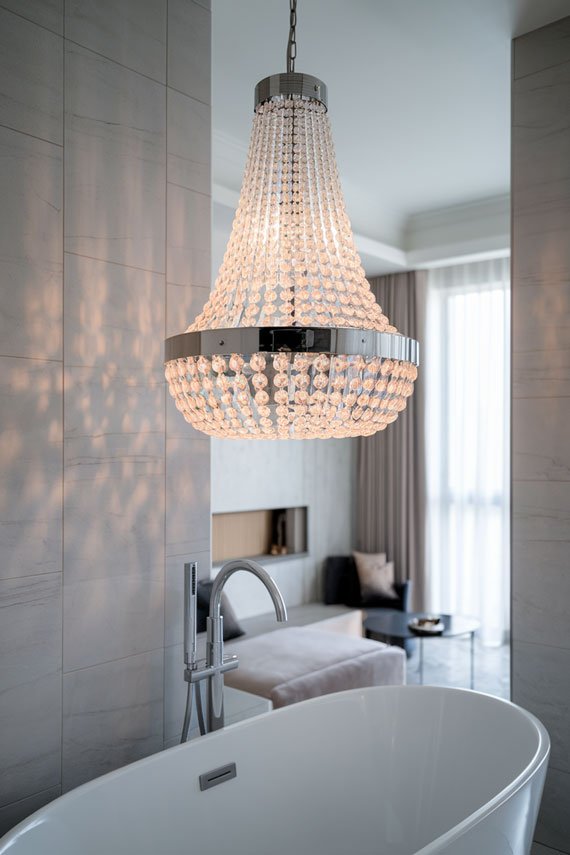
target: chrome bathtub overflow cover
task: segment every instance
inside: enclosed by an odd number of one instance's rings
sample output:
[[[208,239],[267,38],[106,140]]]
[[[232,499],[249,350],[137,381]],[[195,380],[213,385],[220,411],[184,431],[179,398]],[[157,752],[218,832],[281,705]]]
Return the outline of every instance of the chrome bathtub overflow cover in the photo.
[[[200,790],[203,791],[211,788],[232,779],[236,777],[237,773],[236,763],[229,763],[224,766],[214,769],[200,775],[199,778]]]

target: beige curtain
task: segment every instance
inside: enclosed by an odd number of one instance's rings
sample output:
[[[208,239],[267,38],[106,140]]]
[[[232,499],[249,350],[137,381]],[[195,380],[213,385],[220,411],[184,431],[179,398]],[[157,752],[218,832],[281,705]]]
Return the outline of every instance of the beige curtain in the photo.
[[[421,348],[425,318],[426,277],[424,272],[405,272],[371,279],[370,283],[377,300],[392,324],[404,334],[420,341],[420,366],[413,396],[409,400],[406,410],[387,429],[372,436],[358,438],[357,522],[356,527],[358,549],[367,552],[386,552],[388,559],[394,561],[397,581],[412,580],[412,607],[416,610],[425,609],[425,534],[426,488],[424,437],[424,409],[423,380],[421,370]]]

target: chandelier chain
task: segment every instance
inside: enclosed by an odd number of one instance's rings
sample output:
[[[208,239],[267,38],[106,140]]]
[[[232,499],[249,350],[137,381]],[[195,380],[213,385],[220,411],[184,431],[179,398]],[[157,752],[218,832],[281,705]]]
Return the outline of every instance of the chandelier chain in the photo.
[[[290,26],[288,43],[287,48],[287,73],[293,73],[295,69],[295,61],[297,53],[296,34],[297,12],[297,0],[290,0]]]

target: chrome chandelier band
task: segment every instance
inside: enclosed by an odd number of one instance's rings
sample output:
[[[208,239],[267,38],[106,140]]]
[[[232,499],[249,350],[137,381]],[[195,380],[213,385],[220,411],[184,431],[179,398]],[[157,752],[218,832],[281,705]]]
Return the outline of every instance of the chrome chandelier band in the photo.
[[[342,328],[304,327],[251,327],[220,329],[181,333],[165,340],[165,362],[185,357],[239,354],[292,352],[297,353],[324,353],[338,355],[387,358],[419,365],[419,345],[417,341],[399,334]]]
[[[255,87],[255,108],[261,104],[274,98],[296,96],[315,100],[327,107],[327,88],[325,83],[313,76],[302,73],[293,72],[272,75],[261,80]]]

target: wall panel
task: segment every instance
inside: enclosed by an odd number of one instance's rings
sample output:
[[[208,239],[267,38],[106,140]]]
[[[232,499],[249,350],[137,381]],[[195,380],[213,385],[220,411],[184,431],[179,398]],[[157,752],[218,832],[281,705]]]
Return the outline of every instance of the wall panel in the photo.
[[[209,442],[186,425],[167,396],[162,364],[164,335],[184,330],[209,291],[210,151],[210,11],[207,4],[184,0],[100,0],[32,0],[22,4],[7,0],[0,9],[0,370],[0,649],[0,835],[33,811],[74,786],[165,746],[165,711],[178,722],[182,669],[165,684],[165,659],[172,664],[182,638],[182,570],[184,561],[197,558],[204,574],[210,571]],[[167,727],[167,745],[177,735]]]
[[[535,840],[559,852],[570,853],[570,731],[567,724],[570,707],[570,633],[567,610],[570,593],[570,462],[568,439],[570,376],[570,85],[570,17],[515,39],[513,48],[512,177],[512,308],[512,372],[513,394],[512,425],[513,482],[512,621],[512,699],[536,714],[549,730],[552,743],[550,766]]]

